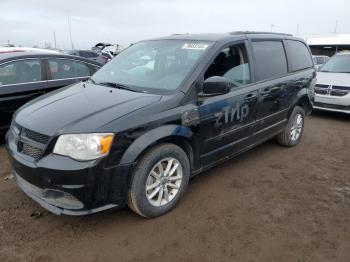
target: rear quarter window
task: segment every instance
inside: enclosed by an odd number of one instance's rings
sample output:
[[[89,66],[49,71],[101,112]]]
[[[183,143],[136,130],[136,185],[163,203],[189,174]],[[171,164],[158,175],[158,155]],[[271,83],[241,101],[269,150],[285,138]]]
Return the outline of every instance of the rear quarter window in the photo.
[[[297,71],[313,67],[313,64],[311,55],[306,45],[302,42],[294,40],[286,40],[287,45],[287,55],[291,65],[291,71]],[[316,64],[321,64],[324,62],[322,57],[322,62]],[[316,57],[317,63],[319,59]]]
[[[259,81],[276,78],[287,75],[287,63],[284,48],[282,41],[275,41],[265,40],[263,41],[253,41],[252,44],[254,56],[255,64],[255,72],[256,80]]]

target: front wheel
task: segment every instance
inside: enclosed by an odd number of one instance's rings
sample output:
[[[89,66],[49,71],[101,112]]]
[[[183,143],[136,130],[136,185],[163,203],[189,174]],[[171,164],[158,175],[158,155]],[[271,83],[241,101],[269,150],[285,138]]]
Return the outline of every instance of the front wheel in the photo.
[[[190,164],[186,153],[179,147],[173,144],[165,143],[157,146],[148,151],[139,161],[132,175],[129,188],[128,200],[128,204],[131,209],[140,215],[147,217],[154,217],[159,216],[171,210],[176,204],[184,193],[188,183],[190,171]]]
[[[279,134],[277,136],[277,140],[280,145],[291,147],[297,145],[301,139],[304,130],[304,126],[305,112],[303,108],[298,106],[296,106],[290,116],[287,125],[283,131]]]

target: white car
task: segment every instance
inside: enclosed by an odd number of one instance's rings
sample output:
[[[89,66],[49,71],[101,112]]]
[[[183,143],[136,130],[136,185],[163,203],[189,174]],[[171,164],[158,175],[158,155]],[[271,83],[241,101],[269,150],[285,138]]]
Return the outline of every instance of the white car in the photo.
[[[350,52],[344,52],[342,53],[338,53],[332,57],[329,61],[324,64],[320,70],[317,75],[317,82],[315,88],[315,94],[314,109],[321,110],[325,110],[329,111],[340,112],[350,114]]]
[[[0,53],[17,52],[39,52],[44,53],[59,53],[59,52],[55,50],[45,49],[38,48],[22,47],[1,47],[0,45]]]

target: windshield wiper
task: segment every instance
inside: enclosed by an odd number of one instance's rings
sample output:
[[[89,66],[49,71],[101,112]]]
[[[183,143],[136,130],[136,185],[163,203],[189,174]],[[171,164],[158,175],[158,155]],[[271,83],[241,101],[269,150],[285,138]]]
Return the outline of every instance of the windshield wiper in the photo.
[[[91,83],[96,84],[96,82],[90,77],[85,81],[90,81]]]
[[[126,90],[134,92],[138,92],[138,91],[131,88],[125,85],[119,83],[109,82],[100,82],[95,84],[106,86],[115,88],[120,89]]]

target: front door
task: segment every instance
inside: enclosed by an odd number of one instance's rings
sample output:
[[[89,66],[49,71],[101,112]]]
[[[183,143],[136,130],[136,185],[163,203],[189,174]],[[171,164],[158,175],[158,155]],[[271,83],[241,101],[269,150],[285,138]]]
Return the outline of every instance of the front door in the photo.
[[[250,67],[244,43],[236,45],[233,45],[223,49],[216,57],[204,75],[204,79],[214,76],[220,76],[226,78],[227,82],[231,87],[231,91],[227,94],[204,98],[199,108],[201,122],[200,126],[201,140],[201,154],[202,166],[206,166],[224,158],[239,152],[250,144],[249,138],[252,133],[252,126],[255,121],[258,93],[254,85],[251,84]]]

